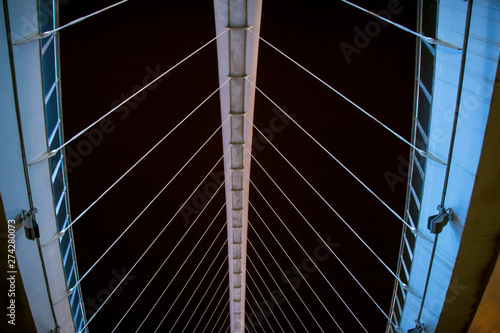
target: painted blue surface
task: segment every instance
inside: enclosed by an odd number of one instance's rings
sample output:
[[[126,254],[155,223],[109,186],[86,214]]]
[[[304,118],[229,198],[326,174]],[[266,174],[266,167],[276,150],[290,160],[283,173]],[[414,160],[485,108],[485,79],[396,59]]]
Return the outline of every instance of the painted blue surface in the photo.
[[[31,191],[33,206],[38,209],[37,218],[40,228],[40,244],[46,242],[69,221],[69,214],[64,163],[60,152],[52,159],[24,167],[21,148],[25,148],[27,164],[49,150],[59,147],[62,141],[61,132],[60,94],[57,80],[58,74],[56,37],[13,46],[14,73],[11,69],[5,19],[9,15],[11,35],[14,42],[24,37],[38,33],[40,24],[42,30],[51,29],[55,26],[53,0],[14,0],[8,2],[9,13],[4,13],[4,6],[0,8],[2,21],[1,26],[0,63],[2,75],[0,81],[0,100],[2,107],[0,114],[0,145],[5,163],[0,170],[0,190],[8,219],[14,218],[22,209],[29,210],[28,191]],[[83,304],[80,289],[76,288],[73,294],[68,298],[66,294],[68,289],[73,286],[77,278],[76,258],[74,254],[71,231],[67,232],[60,240],[38,248],[35,241],[27,240],[22,227],[16,234],[16,254],[19,264],[19,268],[37,330],[45,332],[55,328],[46,286],[39,253],[43,256],[55,311],[64,332],[71,332],[83,326]],[[20,120],[16,115],[15,90],[17,88]],[[64,308],[64,297],[68,302],[68,306]],[[16,88],[13,83],[13,76],[16,80]],[[29,178],[29,190],[26,184]],[[22,147],[21,138],[25,141]]]
[[[450,175],[445,201],[445,208],[453,208],[454,218],[439,236],[427,294],[422,313],[421,321],[427,325],[427,332],[434,332],[441,310],[447,301],[446,294],[452,282],[451,278],[462,236],[481,152],[490,106],[494,81],[500,55],[500,1],[474,1],[462,95],[451,164]],[[453,126],[453,114],[456,102],[462,52],[441,46],[437,46],[429,136],[429,151],[444,161],[447,160]],[[441,201],[445,172],[445,166],[428,160],[426,164],[425,181],[418,225],[419,230],[433,240],[433,236],[427,230],[427,217],[437,213],[436,207]],[[467,2],[444,0],[439,2],[437,33],[439,39],[461,46],[463,42]],[[417,237],[409,285],[418,294],[422,295],[428,271],[432,244],[421,237]],[[422,299],[408,292],[399,331],[404,332],[414,327]]]

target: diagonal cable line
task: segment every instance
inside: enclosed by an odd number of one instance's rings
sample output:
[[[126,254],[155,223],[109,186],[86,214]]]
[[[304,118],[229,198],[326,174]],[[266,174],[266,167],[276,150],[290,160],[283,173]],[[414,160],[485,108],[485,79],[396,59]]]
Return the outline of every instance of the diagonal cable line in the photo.
[[[364,8],[346,0],[341,0],[341,1],[354,7],[379,19],[391,24],[404,31],[412,34],[420,38],[425,40],[429,43],[449,47],[457,50],[461,50],[462,48],[447,42],[441,40],[426,36],[420,33],[418,33],[402,25],[392,21],[376,13],[370,11]]]
[[[210,317],[203,330],[202,333],[204,333],[206,330],[215,313],[215,312],[219,307],[221,302],[224,297],[221,297]],[[230,300],[228,299],[225,306],[223,308],[221,312],[221,313],[225,312],[223,311],[229,304]],[[212,333],[215,328],[214,326],[211,331]],[[225,291],[224,290],[223,296],[225,295]],[[229,289],[229,285],[227,289],[228,291]],[[229,313],[228,311],[228,315],[229,317]],[[225,275],[228,276],[228,274]]]
[[[164,265],[178,246],[182,240],[184,236],[183,236],[174,248],[169,255],[160,266],[158,269],[144,288],[141,292],[137,297],[133,303],[126,312],[117,324],[111,333],[113,333],[120,324],[131,309],[142,295],[152,281]],[[216,162],[216,164],[212,168],[207,175],[202,181],[200,184],[201,185],[211,173],[214,169],[215,167],[221,160],[224,155]],[[191,224],[192,226],[196,220]]]
[[[175,130],[186,120],[203,105],[227,83],[231,79],[228,79],[218,88],[212,93],[183,119],[173,128],[161,139],[145,154],[131,167],[121,176],[105,191],[90,205],[73,220],[66,228],[61,231],[61,234],[65,232],[75,223],[91,208],[120,181],[146,157],[158,146]],[[172,179],[178,175],[176,174]]]
[[[219,333],[223,332],[224,326],[225,328],[225,323],[229,320],[230,316],[229,318],[229,314],[228,314],[222,324],[221,329],[220,327]],[[228,329],[230,330],[230,322],[229,325]]]
[[[304,276],[300,270],[298,270],[298,272],[300,276],[311,290],[312,292],[323,307],[335,324],[340,330],[342,333],[343,331],[342,329],[336,320],[325,305],[321,299],[317,294]],[[262,222],[266,227],[266,228],[276,242],[285,254],[292,264],[293,265],[295,265],[293,261],[277,238],[274,234],[268,227],[264,220],[252,204],[253,203],[249,202],[250,205]],[[270,206],[270,207],[273,211],[274,213],[274,209]],[[259,193],[262,197],[262,195],[259,190]],[[268,201],[263,197],[266,202]],[[255,184],[252,183],[255,188]],[[298,245],[302,248],[300,244]],[[306,254],[307,256],[307,251]]]
[[[252,314],[257,318],[257,314],[256,313],[252,306],[248,297],[246,297],[246,305],[248,305],[249,309],[250,309]],[[255,332],[257,332],[257,331],[253,323],[250,319],[250,315],[248,315],[247,319],[250,320],[250,324],[251,324]],[[260,327],[262,331],[262,332],[267,333],[262,325],[257,326]],[[247,290],[248,291],[250,292],[250,290],[248,287]],[[245,313],[247,312],[246,310]],[[260,322],[259,323],[260,325]]]
[[[132,226],[142,215],[156,200],[170,184],[180,173],[191,161],[202,149],[222,127],[224,124],[223,122],[213,133],[202,145],[181,168],[171,179],[159,192],[148,204],[129,225],[118,237],[108,248],[101,256],[86,272],[75,284],[72,288],[80,284],[81,282],[96,265],[109,251],[118,241]],[[229,150],[229,147],[224,154],[217,162],[212,168],[195,190],[196,191],[203,181],[204,182],[209,175],[213,170],[217,164],[221,161],[223,157]],[[179,213],[182,207],[175,213],[174,217]],[[183,205],[184,206],[189,199],[189,197]],[[173,216],[169,222],[169,223],[173,220]]]
[[[189,298],[181,312],[177,317],[177,319],[172,326],[169,332],[171,332],[183,314],[185,310],[191,301],[193,297],[198,290],[205,278],[223,249],[227,243],[227,239],[222,245],[209,267],[206,271],[202,278],[199,282],[195,290],[191,294],[190,298]],[[167,312],[162,320],[158,326],[157,331],[167,316],[170,310],[178,299],[193,276],[199,267],[201,263],[210,250],[215,240],[214,241],[204,255],[197,267],[194,269],[192,274],[187,281],[182,289],[179,293],[177,298],[174,301],[171,307]],[[217,236],[217,239],[222,231],[222,228]],[[222,226],[225,227],[226,223]],[[218,274],[219,270],[217,273]]]
[[[212,296],[212,297],[208,305],[205,309],[203,313],[199,318],[197,324],[193,330],[193,332],[196,332],[197,327],[198,327],[210,306],[211,305],[221,286],[226,283],[226,277],[227,279],[229,275],[229,271],[226,271],[226,275],[225,273],[223,279],[222,278],[218,287]],[[217,308],[218,307],[220,302],[222,299],[222,297],[221,297],[216,307]],[[210,318],[207,324],[207,326],[209,322],[211,318]],[[183,333],[186,328],[186,326],[183,331]],[[225,290],[223,293],[224,296],[225,292]],[[228,299],[228,303],[229,305],[229,301]],[[205,330],[204,328],[203,333]],[[227,260],[227,255],[226,258]]]
[[[331,90],[333,91],[349,103],[379,124],[394,135],[400,140],[413,148],[419,149],[416,147],[407,140],[384,124],[380,121],[347,97],[334,88],[323,80],[290,57],[260,36],[259,36],[254,32],[250,29],[247,30],[256,36],[265,43],[282,55],[296,65],[305,71]],[[252,82],[248,78],[247,81]],[[256,85],[252,83],[254,86]]]
[[[122,4],[128,1],[129,0],[124,0],[119,2],[112,5],[106,7],[93,13],[84,16],[70,22],[64,25],[49,31],[42,32],[40,35],[44,35],[44,37],[48,34],[52,34],[61,30],[65,28],[73,25],[98,14],[114,7]]]
[[[257,284],[248,271],[247,272],[247,273],[250,278],[250,279],[256,288],[258,292],[260,297],[262,298],[264,303],[268,303]],[[263,316],[265,317],[268,324],[273,332],[275,332],[274,331],[272,327],[267,318],[268,316],[265,315],[263,309],[262,311],[261,303],[257,303],[257,299],[252,293],[248,287],[248,290],[255,301],[258,305]],[[276,317],[273,310],[269,309],[269,311],[276,322],[280,328],[282,332],[284,331]]]
[[[164,290],[141,323],[135,332],[137,333],[153,311],[173,281],[177,276],[198,245],[208,229],[202,234],[204,235],[200,238],[182,264],[179,268],[174,276],[167,285]],[[223,181],[218,189],[203,208],[199,215],[197,216],[195,220],[190,226],[187,231],[192,227],[204,211],[205,209],[216,195],[224,183]],[[211,225],[216,220],[223,208],[224,208],[225,204],[224,203],[210,224]],[[181,240],[183,239],[187,232],[183,236]]]
[[[310,183],[295,167],[278,149],[275,145],[266,138],[267,141],[278,153],[294,170],[310,187],[331,209],[336,214],[348,225],[333,208],[323,197]],[[418,230],[414,227],[409,224],[402,218],[383,201],[370,190],[369,190],[367,186],[363,184],[360,180],[358,180],[364,187],[368,189],[370,193],[371,193],[392,212],[395,217],[396,217],[404,224],[414,233]],[[253,126],[261,135],[265,137],[259,129],[258,129],[254,123]],[[359,178],[352,175],[357,179]],[[353,174],[350,171],[348,172]]]
[[[189,55],[185,58],[169,69],[157,77],[146,85],[123,101],[115,107],[81,131],[63,144],[59,147],[51,151],[50,154],[55,154],[61,149],[76,139],[107,116],[112,113],[125,104],[130,100],[139,94],[146,89],[151,85],[173,70],[174,69],[197,53],[229,30],[228,28],[221,33],[209,41]]]
[[[117,329],[120,324],[124,319],[132,308],[142,295],[156,276],[163,267],[165,264],[182,241],[186,235],[187,233],[194,224],[197,221],[195,220],[186,231],[184,234],[160,266],[137,297],[119,321],[111,332],[112,333]],[[220,161],[220,159],[209,172],[207,176],[212,172],[215,167]],[[202,181],[203,182],[206,178]]]
[[[258,291],[260,296],[262,297],[263,301],[267,302],[267,301],[262,293],[258,287],[255,281],[251,275],[250,272],[247,271],[247,273],[250,278],[250,279],[255,286],[257,287],[257,291]],[[279,322],[274,314],[274,311],[270,311],[272,315],[279,327],[282,332],[284,332],[284,331]],[[264,284],[268,290],[268,288],[267,285],[264,282]]]
[[[307,333],[308,331],[306,327],[290,302],[281,288],[280,288],[273,275],[269,270],[267,266],[267,265],[264,264],[264,262],[258,253],[257,249],[254,247],[250,240],[249,238],[248,241],[250,245],[259,259],[270,276],[271,278],[277,286],[278,289],[283,296],[286,301],[306,331]],[[255,264],[253,264],[250,257],[248,257],[249,260],[252,265],[256,268]],[[289,323],[293,331],[293,326]],[[253,229],[253,225],[250,225],[252,228]],[[277,264],[275,260],[276,266]]]
[[[252,333],[258,331],[255,328],[255,327],[248,314],[248,311],[245,311],[246,320],[245,325],[245,327],[246,331],[250,331],[248,327],[251,325],[251,326],[253,330]],[[246,322],[248,322],[251,324],[249,325],[247,325]]]
[[[266,321],[269,326],[269,327],[273,333],[275,333],[274,330],[267,317],[264,313],[260,304],[261,303],[257,303],[257,299],[253,294],[253,293],[249,287],[247,285],[246,289],[254,300],[254,304],[256,304],[265,321]],[[265,331],[263,326],[261,325],[263,331]],[[248,300],[248,303],[250,303],[250,300]],[[251,311],[255,313],[253,310]]]
[[[337,296],[363,329],[368,332],[366,329],[351,309],[333,286],[329,280],[311,257],[303,247],[279,215],[260,191],[252,181],[252,184],[257,191],[279,220],[304,253],[308,259],[312,262],[314,266]],[[251,203],[249,203],[262,221],[267,230],[272,234],[272,232],[269,227],[258,213]],[[331,248],[327,244],[322,238],[310,224],[306,219],[307,224],[311,227],[316,234],[323,242],[327,248]],[[334,322],[337,323],[336,321],[329,311],[325,308],[326,312],[327,311]],[[373,302],[377,304],[373,298],[369,295]],[[305,219],[305,218],[301,213],[300,215]],[[330,249],[331,253],[334,251]],[[338,257],[336,258],[340,261]]]
[[[403,223],[405,224],[413,230],[416,229],[411,226],[397,213],[377,195],[365,184],[351,171],[332,154],[311,135],[300,126],[293,118],[288,116],[275,102],[270,99],[265,95],[264,95],[290,119],[307,135],[316,143],[345,170],[356,180],[378,200],[396,217]],[[267,137],[265,137],[266,141],[270,143],[278,152],[284,159],[288,161],[278,150],[270,141]],[[253,124],[253,127],[263,136],[262,132]],[[263,95],[262,91],[257,88]],[[250,121],[246,116],[245,114],[246,119]],[[296,171],[295,167],[291,166],[295,169]]]
[[[250,29],[246,29],[286,58],[292,62],[312,76],[341,97],[346,101],[362,112],[380,125],[385,129],[391,133],[397,138],[404,143],[416,150],[420,155],[424,157],[429,158],[441,164],[445,164],[445,163],[427,151],[420,149],[397,133],[358,105],[320,78],[304,67],[280,50],[258,35]],[[245,79],[254,86],[256,85],[247,78]],[[256,87],[261,93],[260,89]]]
[[[309,186],[322,200],[337,216],[349,229],[379,260],[388,270],[403,286],[407,287],[407,285],[401,281],[397,275],[385,264],[371,248],[355,231],[347,222],[328,202],[309,182],[293,165],[270,141],[268,141],[271,145],[280,155],[294,170]],[[290,202],[292,202],[288,198],[269,175],[268,176],[275,184]],[[417,230],[415,228],[410,226],[405,222],[405,224],[413,231]],[[260,166],[259,162],[254,158],[254,160]],[[262,170],[267,173],[264,168],[263,169],[261,165]],[[254,125],[255,128],[260,132]]]
[[[225,265],[227,257],[227,254],[225,258],[222,262],[218,270],[213,277],[208,287],[206,288],[204,293],[195,309],[193,310],[191,315],[184,327],[184,328],[181,333],[185,331],[194,315],[198,309],[201,304],[201,303],[205,298],[212,285],[219,274],[221,270]],[[220,287],[224,281],[224,279],[221,279],[221,284],[220,282],[219,286],[214,294],[217,293]],[[206,308],[207,310],[210,305],[213,299],[213,296],[207,307]],[[193,332],[195,332],[198,325],[197,324],[194,330],[193,328]]]
[[[285,273],[284,272],[272,253],[268,248],[256,230],[250,222],[248,223],[254,231],[256,235],[259,239],[262,244],[273,260],[283,276],[287,279],[287,281],[291,286],[292,284]],[[302,303],[317,325],[323,333],[325,333],[324,332],[314,316],[311,312],[308,306],[306,305],[301,296],[300,296],[295,288],[292,288],[295,292],[299,299]]]
[[[387,319],[390,321],[389,317],[357,279],[332,249],[323,239],[316,230],[297,207],[262,166],[254,157],[254,159],[264,172],[300,215],[316,235],[330,251],[362,289]],[[340,295],[320,269],[304,249],[297,239],[286,225],[281,218],[254,183],[250,181],[254,187],[280,221],[281,223],[299,246],[320,273],[321,275],[329,285],[345,306],[365,331],[368,332],[351,309]],[[359,235],[355,233],[355,234],[368,248],[373,254],[396,279],[402,283],[400,279],[374,251],[363,241]],[[271,231],[262,218],[261,219],[268,230]]]
[[[121,5],[129,0],[123,0],[117,3],[116,3],[94,12],[74,20],[64,25],[51,30],[45,31],[35,35],[22,38],[11,44],[14,45],[21,45],[26,43],[44,38],[51,36],[59,31],[75,24],[81,22],[86,19],[101,13],[116,6]]]
[[[128,276],[130,273],[145,255],[150,249],[166,229],[182,209],[192,195],[196,192],[199,187],[208,176],[210,172],[194,190],[191,194],[179,208],[173,216],[167,223],[153,241],[143,253],[133,266],[117,285],[114,290],[110,293],[106,299],[87,322],[83,328],[79,332],[83,332],[90,322],[100,310],[106,303],[107,301],[114,293]],[[80,283],[83,278],[82,278],[76,283]],[[160,195],[158,194],[154,200]],[[206,205],[202,211],[206,208]],[[221,183],[224,184],[225,181]],[[145,211],[143,210],[141,214]],[[124,234],[122,233],[120,237]],[[99,260],[103,257],[101,256]],[[92,267],[96,266],[94,264]],[[85,275],[89,272],[87,271]],[[108,248],[107,252],[110,249]],[[149,206],[152,202],[148,206]]]
[[[211,333],[213,333],[214,330],[221,317],[224,312],[225,311],[221,311],[218,318],[215,323],[211,331]],[[222,310],[223,310],[227,307],[225,306],[229,306],[229,297],[227,303]],[[207,322],[207,326],[213,316],[214,312],[210,318],[208,324]],[[218,305],[216,309],[217,309],[220,303],[220,300]],[[229,310],[228,312],[228,318],[229,316]],[[203,333],[205,331],[204,329]]]
[[[230,320],[229,312],[228,314],[224,320],[220,329],[219,328],[219,333],[221,333],[225,326],[224,324],[229,320]],[[228,328],[230,329],[231,325],[230,327],[230,323]]]
[[[289,233],[316,268],[345,306],[354,317],[361,327],[367,332],[368,332],[361,322],[336,290],[316,264],[302,246],[296,238],[291,232],[281,218],[272,207],[267,200],[253,183],[252,183],[254,187],[259,193],[280,221],[285,227]],[[330,251],[366,294],[387,319],[389,319],[387,315],[374,299],[354,275],[340,259],[332,249],[327,244],[326,246]],[[264,220],[260,215],[255,209],[251,203],[250,204],[268,231],[279,244],[279,242],[269,227]],[[326,310],[329,314],[333,321],[337,324],[336,320],[335,320],[331,314],[322,303]],[[299,273],[309,287],[311,288],[305,278],[303,278],[302,273]]]
[[[219,232],[217,236],[213,241],[209,247],[205,252],[204,256],[200,259],[198,264],[186,282],[176,298],[158,326],[155,332],[157,332],[160,327],[170,311],[172,309],[176,302],[183,292],[185,288],[189,283],[203,261],[215,242],[218,238],[226,225],[226,222]],[[177,317],[177,319],[172,326],[169,332],[171,332],[179,320],[192,299],[194,295],[197,291],[215,262],[217,258],[226,245],[227,243],[227,239],[222,245],[215,257],[215,258],[211,263],[209,267],[199,282],[195,290],[191,294],[190,298],[189,298],[181,312]],[[201,240],[205,234],[199,239]],[[197,243],[195,247],[199,244]],[[210,228],[210,226],[206,229]]]
[[[113,294],[119,287],[123,281],[127,278],[130,273],[136,266],[152,246],[170,223],[174,219],[172,218],[162,230],[142,255],[135,263],[126,275],[122,279],[115,288],[106,299],[103,303],[96,311],[92,317],[90,318],[85,326],[88,326],[88,324],[95,316]],[[217,191],[207,204],[202,210],[195,220],[186,231],[182,237],[181,240],[184,238],[191,228],[196,222],[198,218],[203,212],[218,191]],[[224,206],[224,204],[221,209],[216,216],[212,222],[212,224],[215,219],[220,213]],[[82,333],[85,327],[79,332]],[[219,190],[223,183],[223,182],[219,188]],[[180,269],[179,270],[176,275],[179,273]],[[174,217],[178,214],[176,213]],[[199,241],[197,244],[198,245]],[[184,265],[185,261],[183,264]],[[139,330],[140,326],[138,329]]]
[[[254,267],[255,271],[271,296],[275,301],[275,305],[276,304],[286,320],[292,330],[292,331],[296,333],[295,329],[294,329],[285,313],[284,312],[279,303],[276,299],[272,292],[264,281],[256,266],[252,262],[250,257],[247,257],[247,258],[252,265]],[[278,289],[281,293],[282,295],[281,289]],[[274,282],[276,283],[277,282],[273,279]],[[281,329],[281,326],[278,322],[278,326],[279,324]],[[282,331],[284,332],[283,328]],[[249,275],[250,277],[250,272]]]

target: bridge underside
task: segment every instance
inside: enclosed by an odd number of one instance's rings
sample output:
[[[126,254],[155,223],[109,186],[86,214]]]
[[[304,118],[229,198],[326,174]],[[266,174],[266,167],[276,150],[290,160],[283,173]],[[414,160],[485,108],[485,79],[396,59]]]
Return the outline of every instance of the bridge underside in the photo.
[[[252,135],[255,89],[246,79],[256,82],[258,46],[258,38],[246,30],[251,27],[255,33],[259,34],[262,0],[214,0],[216,34],[218,35],[228,29],[217,41],[219,74],[219,81],[221,85],[229,79],[228,83],[224,85],[220,91],[222,130],[224,158],[226,207],[227,218],[229,277],[230,316],[231,328],[231,333],[239,333],[244,332],[245,322],[245,294],[248,212],[249,179],[250,171]]]

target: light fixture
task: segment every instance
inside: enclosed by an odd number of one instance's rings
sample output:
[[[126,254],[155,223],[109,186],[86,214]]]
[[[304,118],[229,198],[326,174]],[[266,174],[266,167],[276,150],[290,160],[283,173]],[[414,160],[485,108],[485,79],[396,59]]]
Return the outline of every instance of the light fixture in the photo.
[[[33,207],[33,209],[29,211],[29,212],[23,209],[15,218],[16,222],[22,222],[23,225],[25,229],[25,233],[27,238],[31,240],[35,240],[35,239],[40,237],[38,225],[36,221],[35,214],[37,213],[37,209]]]
[[[451,208],[445,210],[443,206],[439,205],[437,208],[440,214],[429,216],[428,221],[427,227],[431,233],[435,234],[439,234],[442,230],[445,225],[452,219],[452,212]]]

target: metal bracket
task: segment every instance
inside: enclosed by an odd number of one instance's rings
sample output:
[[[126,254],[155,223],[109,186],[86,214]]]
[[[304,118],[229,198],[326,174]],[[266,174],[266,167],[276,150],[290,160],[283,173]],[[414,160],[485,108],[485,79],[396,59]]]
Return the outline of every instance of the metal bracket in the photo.
[[[40,237],[39,230],[35,215],[37,213],[37,209],[33,207],[33,209],[29,211],[23,210],[15,218],[16,222],[21,221],[25,229],[25,233],[27,238],[31,240],[35,240],[35,239]]]
[[[449,208],[445,210],[443,206],[439,205],[437,208],[440,214],[429,216],[428,221],[427,227],[431,233],[435,234],[439,234],[447,223],[452,219],[453,213],[451,209],[452,208]]]
[[[66,231],[66,229],[61,230],[63,231],[57,232],[49,239],[42,244],[42,247],[44,247],[59,239],[65,235]]]
[[[410,333],[420,333],[424,332],[425,328],[425,324],[423,323],[417,323],[417,326],[414,328],[408,330],[407,332]]]
[[[61,331],[61,327],[58,325],[55,329],[49,331],[51,332],[48,333],[60,333]]]
[[[248,30],[253,28],[253,26],[228,26],[230,25],[226,26],[226,29],[230,30],[235,29],[235,30],[239,29],[243,29]]]
[[[22,45],[30,42],[39,40],[45,38],[46,38],[56,33],[56,31],[45,31],[47,32],[35,33],[33,34],[22,38],[12,43],[15,46]]]
[[[236,75],[232,74],[228,74],[227,77],[230,79],[245,79],[250,77],[251,76],[250,74]]]
[[[434,241],[429,238],[422,232],[416,228],[412,228],[411,231],[415,236],[415,237],[419,237],[424,240],[430,243],[434,243],[432,242]]]
[[[422,157],[427,158],[436,162],[442,165],[447,165],[447,163],[442,161],[442,160],[437,157],[429,152],[417,148],[416,150]]]
[[[74,288],[70,288],[72,289],[67,289],[58,301],[53,302],[52,304],[55,305],[66,299],[73,294],[74,290]]]
[[[450,48],[457,50],[462,50],[462,48],[451,43],[446,42],[441,40],[430,37],[426,37],[425,40],[431,44],[435,44]]]
[[[400,281],[401,287],[405,290],[413,295],[418,298],[421,299],[423,298],[423,296],[419,294],[412,288],[408,285],[401,282],[403,281]]]
[[[54,149],[56,150],[49,151],[44,153],[38,157],[28,163],[28,165],[33,165],[40,162],[55,156],[58,151],[58,149]]]

